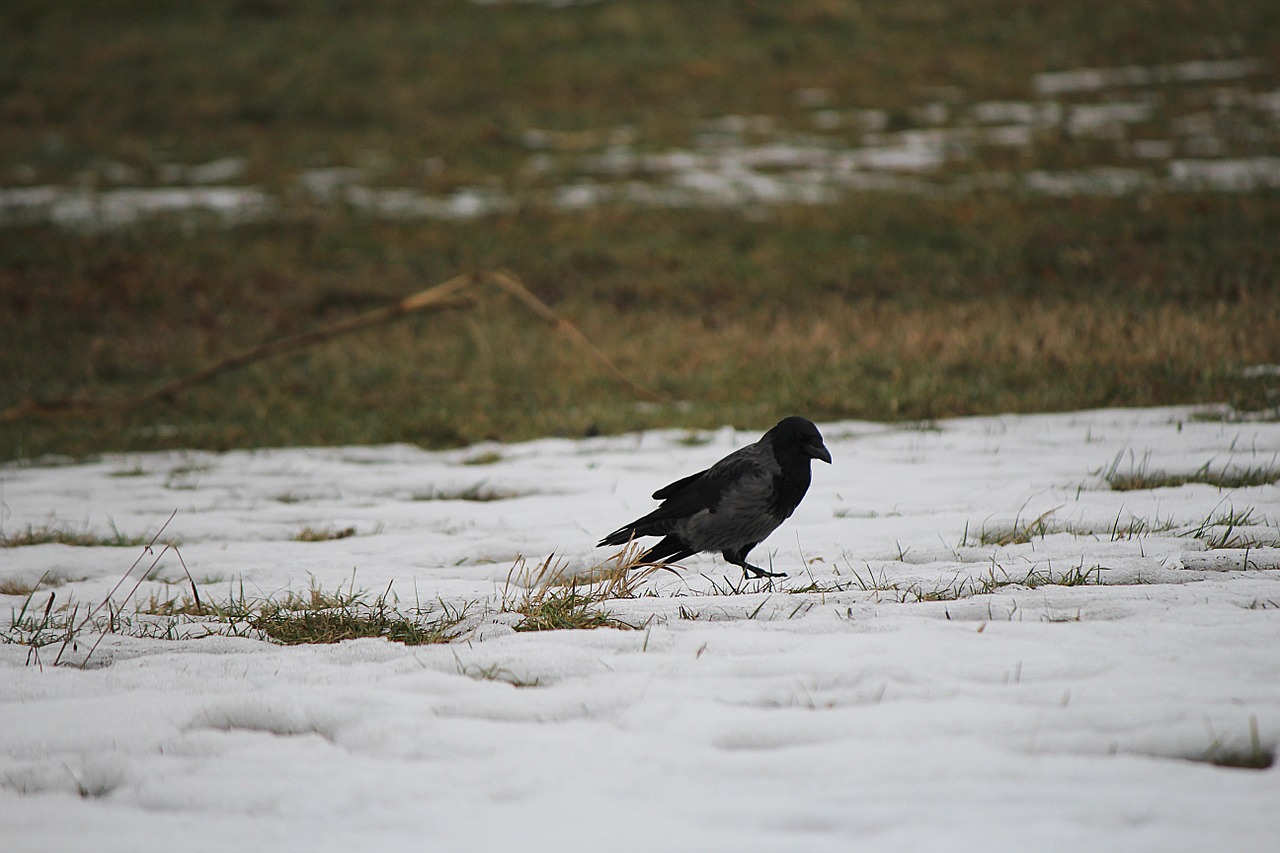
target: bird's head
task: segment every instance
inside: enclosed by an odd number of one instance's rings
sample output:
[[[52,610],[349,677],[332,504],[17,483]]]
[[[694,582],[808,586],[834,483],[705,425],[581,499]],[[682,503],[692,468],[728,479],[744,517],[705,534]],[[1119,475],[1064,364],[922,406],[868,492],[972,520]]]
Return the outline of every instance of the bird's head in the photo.
[[[810,458],[819,459],[829,464],[832,464],[832,457],[825,445],[818,429],[811,421],[799,416],[792,416],[782,420],[768,432],[776,441],[791,445]]]

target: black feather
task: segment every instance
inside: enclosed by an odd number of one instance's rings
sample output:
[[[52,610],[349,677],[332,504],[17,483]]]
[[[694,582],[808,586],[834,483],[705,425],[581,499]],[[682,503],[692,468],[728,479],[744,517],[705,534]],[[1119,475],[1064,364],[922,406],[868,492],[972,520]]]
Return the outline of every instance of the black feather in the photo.
[[[674,481],[653,493],[653,498],[663,502],[653,511],[605,536],[598,546],[616,546],[644,536],[664,536],[663,540],[639,557],[641,562],[652,563],[675,561],[703,551],[720,551],[728,561],[743,568],[744,572],[758,576],[773,574],[745,562],[747,553],[791,515],[807,491],[811,481],[810,463],[814,457],[830,463],[830,456],[815,425],[803,418],[791,417],[779,422],[756,443],[738,449],[707,469]]]

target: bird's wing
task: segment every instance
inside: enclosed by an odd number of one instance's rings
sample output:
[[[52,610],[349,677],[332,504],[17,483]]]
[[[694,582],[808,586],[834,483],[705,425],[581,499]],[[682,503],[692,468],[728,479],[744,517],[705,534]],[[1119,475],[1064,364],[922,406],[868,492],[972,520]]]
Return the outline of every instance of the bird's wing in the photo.
[[[766,484],[771,484],[778,472],[772,449],[758,442],[730,453],[709,468],[668,484],[653,494],[663,502],[648,514],[613,532],[601,540],[601,544],[621,544],[634,537],[671,534],[677,532],[686,520],[707,510],[715,510],[727,499],[735,505],[745,498],[749,500],[759,494],[764,498]]]
[[[752,446],[739,456],[723,460],[725,466],[715,465],[703,479],[705,503],[710,512],[690,514],[688,522],[682,526],[682,532],[689,544],[699,546],[701,550],[721,550],[732,548],[750,547],[771,533],[786,517],[786,513],[778,513],[774,507],[782,473],[769,448]]]
[[[744,452],[756,447],[752,445],[734,452],[722,459],[710,468],[673,482],[653,494],[663,502],[653,511],[612,533],[602,541],[613,544],[615,540],[620,542],[631,536],[666,535],[673,532],[682,521],[704,510],[716,508],[726,493],[741,479],[763,476],[757,455]]]
[[[749,445],[726,456],[707,470],[675,482],[654,494],[663,498],[663,504],[654,512],[665,517],[678,518],[686,517],[705,509],[715,509],[727,494],[743,483],[772,475],[765,464],[766,459],[757,445]]]
[[[707,474],[710,469],[707,469],[682,478],[667,485],[659,489],[652,494],[652,498],[656,500],[664,500],[677,494],[686,488],[692,485],[702,477]]]

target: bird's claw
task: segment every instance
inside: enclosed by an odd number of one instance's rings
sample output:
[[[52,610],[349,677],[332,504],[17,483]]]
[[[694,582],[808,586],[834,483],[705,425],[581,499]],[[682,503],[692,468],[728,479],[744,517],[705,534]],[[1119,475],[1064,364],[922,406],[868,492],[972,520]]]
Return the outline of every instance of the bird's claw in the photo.
[[[743,566],[744,572],[744,579],[755,578],[781,578],[789,576],[784,572],[771,572],[755,566]]]

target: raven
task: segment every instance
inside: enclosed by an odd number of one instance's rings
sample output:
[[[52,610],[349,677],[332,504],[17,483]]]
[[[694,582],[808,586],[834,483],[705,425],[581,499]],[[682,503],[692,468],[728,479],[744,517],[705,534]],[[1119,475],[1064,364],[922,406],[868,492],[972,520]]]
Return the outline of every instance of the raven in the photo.
[[[664,536],[662,540],[639,557],[639,562],[653,564],[677,561],[703,551],[720,551],[727,562],[743,568],[744,577],[777,577],[785,574],[770,572],[746,562],[747,553],[791,516],[811,484],[811,459],[820,459],[830,464],[833,460],[816,426],[805,418],[794,416],[781,420],[757,442],[733,452],[709,468],[676,481],[654,492],[652,498],[663,501],[657,509],[605,536],[596,547],[622,545],[640,536]]]

